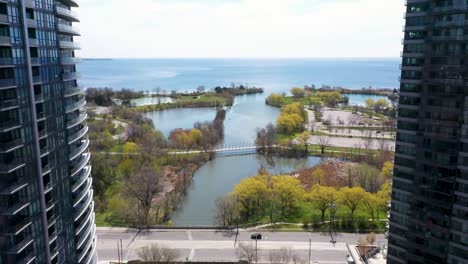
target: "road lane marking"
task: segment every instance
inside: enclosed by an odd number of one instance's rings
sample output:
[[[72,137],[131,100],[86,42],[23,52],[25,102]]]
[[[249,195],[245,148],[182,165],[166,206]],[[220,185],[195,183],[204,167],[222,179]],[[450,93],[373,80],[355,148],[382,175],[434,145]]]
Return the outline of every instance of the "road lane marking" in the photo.
[[[186,231],[188,239],[188,240],[192,241],[190,240],[193,240],[192,233],[193,232],[189,230],[187,231]]]
[[[195,255],[195,249],[191,249],[189,256],[189,261],[192,261],[194,259]]]

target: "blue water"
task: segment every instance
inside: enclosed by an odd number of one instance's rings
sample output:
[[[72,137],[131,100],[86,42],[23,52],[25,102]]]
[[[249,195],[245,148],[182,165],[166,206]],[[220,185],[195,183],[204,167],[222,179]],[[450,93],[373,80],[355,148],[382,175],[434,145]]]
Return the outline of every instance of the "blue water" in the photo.
[[[233,83],[264,87],[268,93],[288,91],[292,86],[301,86],[314,84],[319,86],[323,84],[335,86],[341,86],[352,89],[358,89],[363,87],[394,88],[398,86],[399,64],[399,58],[393,59],[124,59],[102,60],[84,60],[77,68],[83,74],[80,83],[83,87],[111,87],[117,89],[124,88],[153,91],[157,86],[164,90],[190,91],[201,85],[210,88],[218,86],[228,86]]]

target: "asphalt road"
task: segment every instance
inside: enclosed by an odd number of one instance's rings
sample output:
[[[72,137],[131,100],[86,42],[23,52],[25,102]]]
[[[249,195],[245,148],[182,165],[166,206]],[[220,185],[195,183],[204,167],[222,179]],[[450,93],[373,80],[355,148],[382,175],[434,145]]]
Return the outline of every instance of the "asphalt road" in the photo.
[[[234,245],[235,235],[224,232],[197,230],[156,230],[139,233],[135,230],[98,228],[97,233],[97,249],[100,264],[108,263],[113,260],[117,260],[117,241],[122,240],[125,260],[138,260],[137,251],[142,247],[156,243],[161,246],[179,249],[182,260],[199,261],[237,261],[238,259]],[[311,263],[338,264],[346,263],[347,250],[346,243],[351,243],[355,244],[358,238],[364,235],[350,234],[336,234],[335,239],[338,242],[334,245],[330,242],[331,238],[329,234],[311,233]],[[263,240],[258,241],[258,254],[259,262],[267,262],[270,252],[283,248],[289,248],[307,262],[309,251],[309,234],[302,232],[262,232]],[[241,231],[238,241],[246,243],[253,243],[249,237],[254,231]],[[378,243],[384,240],[383,235],[377,235]]]

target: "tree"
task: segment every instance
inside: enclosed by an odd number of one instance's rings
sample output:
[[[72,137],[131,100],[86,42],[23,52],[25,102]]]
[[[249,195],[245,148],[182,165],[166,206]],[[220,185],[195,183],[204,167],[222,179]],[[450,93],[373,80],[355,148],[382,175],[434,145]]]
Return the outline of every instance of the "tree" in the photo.
[[[257,131],[257,136],[255,142],[257,146],[265,150],[266,148],[274,145],[276,140],[276,134],[277,132],[275,127],[273,124],[269,123],[265,128],[258,128]]]
[[[305,94],[305,90],[301,88],[297,87],[291,89],[291,94],[296,98],[303,98]]]
[[[363,163],[357,165],[353,167],[352,171],[355,178],[360,187],[361,187],[367,191],[372,192],[372,193],[377,192],[380,185],[384,182],[383,178],[380,173],[380,172],[376,167]]]
[[[128,142],[124,144],[122,148],[122,152],[128,154],[137,153],[139,149],[139,148],[137,144],[133,142]]]
[[[283,103],[284,96],[280,94],[274,93],[272,93],[266,100],[266,101],[268,105],[276,106],[278,107],[282,105]]]
[[[381,175],[386,179],[390,179],[392,177],[393,173],[393,169],[394,165],[393,162],[389,161],[388,161],[384,163],[382,168],[381,171]]]
[[[156,196],[161,190],[160,180],[162,175],[162,171],[160,168],[151,166],[149,163],[144,163],[138,171],[133,175],[126,175],[125,179],[125,183],[123,189],[124,193],[131,198],[137,200],[138,211],[139,213],[137,216],[137,223],[140,228],[149,226],[149,213],[152,207],[153,200]]]
[[[362,199],[362,203],[369,213],[371,215],[372,221],[375,221],[375,214],[376,212],[379,208],[379,200],[380,198],[375,194],[370,193],[366,193],[364,198]]]
[[[225,226],[229,226],[237,223],[239,215],[238,204],[238,203],[235,196],[233,195],[229,195],[229,196],[222,198],[217,199],[216,202],[216,213],[215,220],[218,225]]]
[[[306,199],[314,204],[321,212],[321,217],[322,223],[325,219],[325,213],[327,209],[329,209],[331,203],[335,203],[337,196],[337,192],[335,188],[318,185],[314,185],[309,193],[306,194]]]
[[[292,261],[294,253],[293,252],[291,248],[290,248],[283,247],[278,250],[273,250],[269,252],[269,262],[273,264],[288,264]]]
[[[380,112],[389,107],[390,105],[389,101],[386,99],[381,98],[376,101],[373,107],[376,112]]]
[[[324,154],[327,147],[328,148],[330,145],[330,138],[326,136],[318,136],[317,138],[317,142],[321,150],[321,154]]]
[[[151,244],[150,246],[142,247],[137,253],[138,257],[143,261],[153,263],[171,263],[175,261],[176,259],[180,257],[180,252],[176,249],[160,247],[158,244]]]
[[[256,249],[254,245],[251,243],[245,243],[241,242],[240,244],[239,242],[239,247],[237,248],[236,253],[240,261],[242,261],[248,263],[253,263],[255,260],[256,253]]]
[[[206,87],[201,85],[197,87],[197,92],[199,93],[203,93],[206,89],[204,88]]]
[[[374,99],[370,98],[369,98],[365,100],[366,107],[370,109],[374,108],[375,104],[376,103]]]
[[[268,193],[268,188],[266,180],[266,176],[262,175],[244,179],[238,184],[234,187],[233,196],[237,198],[243,209],[239,212],[248,220],[252,215],[256,215],[258,220],[260,215],[263,208],[262,205],[265,201]]]
[[[304,131],[306,132],[301,133],[297,138],[300,143],[304,146],[305,150],[305,153],[307,156],[308,152],[308,148],[310,144],[310,140],[309,142],[310,137],[310,133],[308,131]]]
[[[338,195],[338,200],[339,202],[350,210],[350,214],[352,221],[354,218],[354,213],[365,197],[366,193],[363,188],[357,187],[350,188],[348,187],[344,187],[339,190]]]
[[[273,190],[273,194],[279,204],[279,208],[281,209],[281,216],[285,216],[286,211],[293,208],[297,206],[297,203],[303,199],[304,195],[304,191],[302,187],[301,182],[297,179],[291,176],[285,176],[280,175],[280,176],[272,176]]]
[[[311,177],[314,183],[320,185],[325,183],[326,172],[321,168],[316,168],[318,169],[314,169],[311,173]]]
[[[376,240],[376,236],[375,233],[372,232],[366,236],[366,241],[371,245],[375,244]]]
[[[279,131],[287,134],[290,134],[294,132],[299,130],[303,124],[304,121],[300,115],[296,114],[282,114],[278,117],[277,122],[277,126]]]

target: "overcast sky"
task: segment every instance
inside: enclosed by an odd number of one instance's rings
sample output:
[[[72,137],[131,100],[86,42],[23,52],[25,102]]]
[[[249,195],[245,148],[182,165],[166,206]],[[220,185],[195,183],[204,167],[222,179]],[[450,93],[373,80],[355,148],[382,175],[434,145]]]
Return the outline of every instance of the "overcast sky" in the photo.
[[[79,12],[81,21],[78,25],[82,34],[80,41],[83,49],[80,56],[90,58],[182,58],[192,57],[215,58],[238,57],[242,58],[257,57],[267,58],[290,57],[398,57],[401,49],[404,4],[404,0],[80,0]]]

